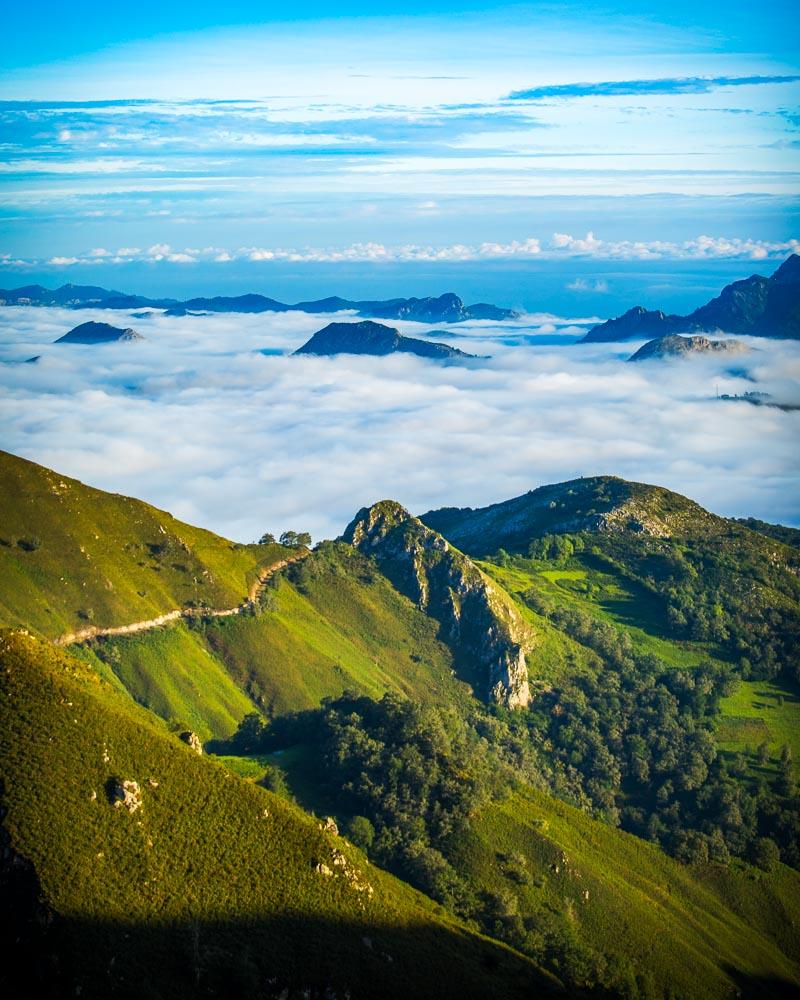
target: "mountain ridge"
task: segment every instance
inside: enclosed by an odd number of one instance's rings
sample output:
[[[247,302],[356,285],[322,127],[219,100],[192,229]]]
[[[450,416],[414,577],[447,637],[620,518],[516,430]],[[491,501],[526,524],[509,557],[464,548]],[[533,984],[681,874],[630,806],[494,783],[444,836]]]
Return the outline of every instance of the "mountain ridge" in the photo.
[[[769,278],[753,275],[725,286],[718,296],[686,316],[668,315],[661,310],[648,310],[641,306],[635,306],[620,316],[593,327],[582,339],[581,343],[605,343],[641,337],[663,337],[668,335],[718,332],[783,339],[800,339],[800,255],[792,253]]]
[[[312,313],[351,311],[370,318],[404,320],[426,323],[458,323],[470,320],[501,321],[518,317],[518,312],[486,303],[467,305],[454,293],[448,292],[438,296],[395,298],[384,300],[355,300],[333,297],[288,304],[257,293],[247,293],[235,296],[194,297],[183,301],[167,297],[157,298],[127,294],[94,286],[66,284],[54,290],[35,285],[0,291],[0,305],[50,306],[55,305],[74,309],[89,308],[121,309],[148,308],[165,310],[169,316],[182,316],[197,312],[225,312],[252,313],[298,311]]]

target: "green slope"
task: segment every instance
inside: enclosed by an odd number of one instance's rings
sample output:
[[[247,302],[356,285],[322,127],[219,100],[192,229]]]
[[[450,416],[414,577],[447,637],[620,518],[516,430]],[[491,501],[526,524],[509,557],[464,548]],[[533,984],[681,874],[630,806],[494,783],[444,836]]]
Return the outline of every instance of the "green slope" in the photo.
[[[800,943],[794,930],[800,920],[800,874],[784,866],[770,875],[744,865],[688,868],[665,856],[656,846],[591,819],[580,811],[533,790],[526,790],[486,809],[451,851],[459,870],[485,889],[513,897],[516,903],[504,908],[519,917],[501,920],[496,932],[544,959],[550,951],[568,976],[570,964],[613,977],[619,988],[639,978],[639,988],[651,987],[657,996],[726,997],[747,981],[773,979],[775,996],[800,988]]]
[[[479,563],[482,569],[506,589],[529,614],[535,614],[536,599],[562,607],[574,607],[600,622],[606,622],[624,630],[640,652],[655,655],[668,665],[687,668],[719,657],[720,651],[714,644],[679,639],[669,634],[662,604],[652,593],[605,565],[599,568],[595,556],[582,553],[572,557],[567,565],[555,567],[549,561],[512,557],[503,566],[489,561]]]
[[[280,546],[239,545],[184,523],[141,501],[97,490],[28,461],[0,451],[0,624],[22,624],[50,638],[94,625],[106,627],[151,619],[170,610],[194,606],[228,608],[243,602],[260,571],[286,557],[287,550]]]
[[[181,622],[133,635],[101,640],[75,650],[76,654],[91,663],[102,676],[115,678],[137,703],[150,709],[165,720],[174,720],[195,731],[203,741],[212,738],[226,738],[232,734],[243,717],[254,710],[253,702],[236,683],[224,665],[203,642],[199,633]]]
[[[475,916],[489,932],[549,966],[567,982],[600,986],[622,996],[728,997],[738,988],[757,981],[774,984],[763,995],[783,996],[800,987],[800,943],[796,931],[800,917],[800,874],[784,865],[769,874],[745,864],[687,867],[666,856],[657,846],[594,819],[579,810],[533,788],[523,787],[481,809],[444,847],[445,854],[478,900]],[[226,766],[258,778],[269,764],[284,771],[291,791],[306,808],[336,810],[338,796],[332,795],[312,745],[297,745],[278,754],[247,758],[225,758]]]
[[[363,855],[295,807],[186,748],[80,661],[22,633],[0,633],[0,763],[3,779],[2,923],[4,932],[14,931],[17,945],[0,970],[0,986],[17,996],[152,997],[220,996],[259,997],[295,995],[393,997],[437,995],[443,997],[535,997],[555,984],[528,960],[463,928],[414,891],[369,865]],[[136,782],[142,805],[135,811],[111,803],[120,781]]]
[[[166,719],[181,718],[205,737],[228,737],[244,714],[256,708],[269,715],[318,706],[322,699],[350,690],[378,697],[389,689],[423,701],[466,702],[469,690],[453,676],[452,653],[436,637],[438,626],[391,586],[370,561],[345,544],[327,543],[300,563],[277,575],[267,592],[269,609],[257,614],[194,621],[191,628],[175,624],[129,636],[106,638],[89,643],[81,655],[92,657],[100,672],[111,670],[136,700]]]

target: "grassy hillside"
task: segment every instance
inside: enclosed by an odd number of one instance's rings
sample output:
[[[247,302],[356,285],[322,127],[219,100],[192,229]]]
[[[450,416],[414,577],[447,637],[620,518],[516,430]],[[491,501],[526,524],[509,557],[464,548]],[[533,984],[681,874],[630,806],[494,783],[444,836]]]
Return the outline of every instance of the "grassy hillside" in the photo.
[[[330,543],[275,578],[266,592],[265,607],[257,614],[193,621],[191,628],[179,623],[125,637],[106,638],[92,642],[79,655],[92,658],[100,673],[111,671],[138,702],[165,719],[181,718],[205,739],[229,737],[244,714],[256,708],[269,716],[320,705],[321,700],[351,690],[377,697],[389,689],[423,701],[467,702],[469,689],[453,676],[452,654],[436,637],[438,627],[387,581],[371,562],[347,545]]]
[[[800,942],[795,931],[800,917],[800,874],[782,865],[768,873],[744,864],[687,867],[666,856],[656,845],[602,823],[538,790],[520,785],[481,808],[440,847],[463,883],[455,906],[464,908],[487,932],[535,958],[567,982],[585,988],[595,985],[622,996],[728,997],[739,987],[756,981],[773,982],[763,995],[783,996],[800,987]],[[275,767],[284,775],[290,793],[306,808],[335,813],[340,824],[350,823],[349,793],[332,788],[319,745],[304,742],[267,755],[222,758],[230,769],[256,780]]]
[[[763,681],[742,682],[735,694],[721,700],[721,716],[718,728],[718,737],[721,745],[726,749],[737,751],[755,751],[761,743],[767,743],[770,759],[774,761],[782,747],[789,746],[795,760],[800,759],[800,695],[796,687],[782,683]]]
[[[236,683],[222,662],[214,656],[199,634],[184,623],[175,624],[133,635],[100,640],[75,650],[75,654],[93,664],[101,676],[113,676],[138,704],[145,706],[165,720],[174,720],[195,731],[202,740],[228,737],[233,733],[244,715],[254,710],[253,702]]]
[[[555,984],[528,960],[462,927],[414,891],[370,865],[361,853],[290,804],[189,750],[80,661],[26,635],[4,631],[0,636],[0,762],[3,778],[3,836],[7,849],[2,869],[2,930],[16,934],[17,946],[0,969],[0,987],[39,996],[182,998],[188,996],[284,997],[308,990],[319,996],[401,997],[430,995],[431,982],[441,997],[535,997]],[[115,801],[122,781],[127,781],[131,807]]]
[[[578,810],[529,789],[486,809],[465,836],[452,846],[452,856],[460,871],[501,899],[495,932],[545,959],[549,952],[566,975],[570,964],[615,977],[620,987],[636,982],[645,996],[649,988],[658,995],[725,997],[747,981],[773,979],[775,997],[800,989],[800,943],[792,930],[800,920],[800,875],[787,867],[770,874],[742,865],[726,868],[718,864],[692,870],[665,856],[656,846],[592,820]]]
[[[681,640],[670,634],[663,604],[657,597],[638,584],[603,564],[591,554],[576,554],[566,565],[555,566],[549,561],[515,557],[499,565],[494,562],[481,562],[481,568],[495,579],[524,607],[530,609],[532,593],[561,607],[573,607],[589,614],[598,621],[608,623],[625,630],[638,650],[657,656],[667,664],[677,667],[692,667],[703,661],[717,658],[720,652],[713,643]]]
[[[97,490],[28,461],[0,451],[0,624],[22,624],[50,638],[90,626],[111,626],[149,619],[171,610],[192,606],[233,607],[245,599],[260,570],[286,557],[282,546],[240,545],[188,525],[141,501]]]

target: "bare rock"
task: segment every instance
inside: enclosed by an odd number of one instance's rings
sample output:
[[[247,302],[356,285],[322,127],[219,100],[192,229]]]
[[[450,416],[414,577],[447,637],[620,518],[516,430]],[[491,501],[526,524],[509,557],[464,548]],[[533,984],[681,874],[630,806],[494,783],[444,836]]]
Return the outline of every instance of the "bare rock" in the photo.
[[[131,815],[143,807],[142,793],[139,784],[134,780],[114,779],[111,788],[110,796],[115,808],[125,808]]]
[[[199,755],[203,755],[203,748],[202,743],[198,735],[194,731],[188,730],[180,734],[179,738]]]

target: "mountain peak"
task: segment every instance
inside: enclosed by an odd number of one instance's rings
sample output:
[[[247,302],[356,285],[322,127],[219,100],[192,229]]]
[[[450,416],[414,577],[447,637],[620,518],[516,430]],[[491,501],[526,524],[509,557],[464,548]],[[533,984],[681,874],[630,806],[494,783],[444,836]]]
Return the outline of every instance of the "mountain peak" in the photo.
[[[793,252],[776,270],[771,277],[770,281],[775,284],[795,284],[800,283],[800,254]]]
[[[347,527],[342,537],[346,541],[358,548],[373,547],[379,543],[391,530],[399,525],[409,521],[416,520],[401,504],[392,500],[384,500],[376,503],[370,507],[361,509]]]
[[[141,334],[131,328],[119,328],[106,323],[89,321],[74,328],[66,334],[56,340],[55,343],[97,344],[103,343],[144,340]]]
[[[327,356],[341,354],[362,354],[376,356],[383,356],[394,353],[406,353],[439,360],[457,360],[475,357],[446,344],[402,336],[397,329],[369,320],[357,322],[333,322],[318,331],[294,353]]]
[[[739,354],[746,353],[750,350],[743,342],[732,338],[719,340],[713,340],[701,335],[683,336],[675,334],[666,336],[649,341],[633,354],[628,360],[637,361],[678,357],[683,358],[711,353],[726,354]]]
[[[455,549],[437,532],[424,524],[395,501],[382,501],[359,511],[342,538],[365,554],[375,558],[381,570],[399,590],[441,624],[441,637],[453,650],[466,675],[487,699],[513,707],[524,707],[531,701],[526,654],[532,646],[532,636],[510,599],[489,580],[467,556]]]
[[[649,311],[638,306],[617,317],[593,327],[584,338],[584,342],[610,342],[631,339],[635,337],[662,338],[670,334],[723,332],[755,336],[798,339],[800,335],[800,257],[793,252],[777,269],[769,279],[756,274],[726,285],[717,296],[687,316],[666,315],[660,310]]]

